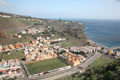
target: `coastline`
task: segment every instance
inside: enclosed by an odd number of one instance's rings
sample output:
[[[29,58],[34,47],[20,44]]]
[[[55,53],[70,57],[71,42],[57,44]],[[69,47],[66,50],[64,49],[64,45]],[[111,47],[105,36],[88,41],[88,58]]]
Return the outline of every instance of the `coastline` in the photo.
[[[90,43],[95,44],[100,47],[107,48],[108,50],[109,47],[101,45],[102,44],[97,43],[91,39],[87,37],[90,42]]]

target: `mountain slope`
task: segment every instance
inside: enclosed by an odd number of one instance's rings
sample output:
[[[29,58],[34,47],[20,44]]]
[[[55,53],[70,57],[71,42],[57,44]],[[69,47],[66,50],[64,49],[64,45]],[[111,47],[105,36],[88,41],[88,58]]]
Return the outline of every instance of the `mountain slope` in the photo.
[[[63,43],[64,47],[67,47],[70,46],[68,47],[73,46],[82,46],[87,44],[87,38],[84,32],[85,31],[81,31],[84,29],[84,25],[82,23],[80,24],[77,22],[70,22],[70,20],[67,24],[66,21],[53,21],[52,23],[48,23],[48,25],[52,27],[52,32],[56,32],[60,34],[57,34],[61,36],[59,37],[66,37],[67,38],[69,42],[64,44]]]
[[[25,26],[29,26],[24,22],[26,21],[19,20],[12,18],[7,19],[9,18],[1,18],[0,16],[0,30],[7,32],[10,31],[14,31],[19,32],[24,29],[27,27]],[[30,23],[29,25],[31,25]]]
[[[14,34],[18,33],[23,30],[28,26],[31,26],[32,24],[32,22],[26,20],[13,18],[1,18],[0,16],[0,45],[6,45],[11,44],[19,41],[18,40],[18,39],[13,37],[13,33]]]

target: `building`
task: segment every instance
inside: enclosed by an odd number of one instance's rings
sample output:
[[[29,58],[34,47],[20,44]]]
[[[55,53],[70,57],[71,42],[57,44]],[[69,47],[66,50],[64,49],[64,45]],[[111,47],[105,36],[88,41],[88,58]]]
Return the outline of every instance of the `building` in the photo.
[[[20,35],[18,35],[18,38],[22,38],[22,36]]]
[[[25,42],[24,45],[26,47],[30,46],[31,45],[27,42]]]
[[[45,52],[43,48],[38,48],[40,49],[35,48],[30,50],[28,49],[24,50],[24,54],[25,54],[26,61],[35,61],[48,59],[52,58],[56,58],[57,56],[57,54],[52,51],[54,50],[46,50],[45,48]],[[43,50],[41,51],[43,52],[39,52],[39,49]]]
[[[3,46],[3,51],[9,51],[10,50],[9,46]]]
[[[14,44],[14,47],[17,48],[22,48],[23,46],[23,44],[21,43],[18,43]]]
[[[25,34],[27,33],[27,32],[25,30],[20,33]]]
[[[11,18],[11,16],[7,15],[2,15],[3,18]]]
[[[69,52],[70,53],[64,53],[65,56],[67,56],[66,59],[69,65],[70,64],[71,66],[75,66],[81,63],[80,62],[78,59],[76,59],[73,53]]]
[[[83,73],[85,70],[84,69],[80,69],[79,72],[79,73]]]
[[[76,66],[80,64],[84,61],[85,61],[85,58],[83,56],[74,54],[70,52],[66,53],[64,53],[63,56],[65,57],[61,57],[67,60],[67,63],[71,65],[72,66]]]
[[[50,40],[44,40],[43,43],[45,45],[50,45]]]
[[[95,52],[100,48],[90,46],[86,46],[84,47],[70,47],[70,51],[75,52],[80,52],[89,53],[87,54]]]
[[[14,45],[9,45],[10,50],[11,50],[15,49]]]
[[[26,61],[32,61],[31,54],[28,54],[26,55],[25,56]]]
[[[111,49],[108,53],[109,55],[114,54],[114,51],[112,50]]]
[[[5,61],[5,60],[0,61],[0,80],[2,78],[14,76],[13,77],[17,76],[15,77],[19,77],[18,76],[24,77],[23,73],[22,72],[22,68],[20,67],[20,63],[18,59],[12,59],[10,60]]]
[[[1,44],[0,46],[0,51],[2,51],[2,47],[3,48]]]
[[[1,17],[2,17],[1,13],[0,16]]]
[[[37,40],[31,40],[30,42],[33,44],[38,44],[40,42]]]

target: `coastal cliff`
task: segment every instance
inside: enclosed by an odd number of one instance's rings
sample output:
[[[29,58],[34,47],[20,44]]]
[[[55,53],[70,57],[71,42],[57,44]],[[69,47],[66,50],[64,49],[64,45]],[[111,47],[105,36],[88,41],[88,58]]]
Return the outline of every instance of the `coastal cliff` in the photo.
[[[0,45],[12,44],[18,42],[22,41],[20,40],[22,39],[18,39],[12,36],[15,34],[17,34],[23,30],[30,27],[32,28],[37,27],[43,27],[47,28],[45,27],[50,26],[51,30],[50,28],[51,32],[50,30],[49,35],[51,34],[55,34],[54,38],[55,36],[55,38],[58,37],[64,37],[66,38],[68,42],[64,44],[62,44],[63,47],[72,46],[81,46],[86,45],[87,41],[87,38],[83,30],[84,29],[84,25],[81,23],[69,21],[64,21],[60,20],[62,21],[42,19],[40,20],[41,19],[36,19],[37,21],[32,21],[30,20],[35,18],[16,18],[12,17],[14,18],[0,18],[0,30],[2,31],[0,41]],[[35,23],[39,22],[38,21],[38,20],[42,21],[42,24],[38,25],[34,24]],[[3,38],[3,37],[2,33],[3,33],[9,37]],[[32,37],[37,35],[35,35],[31,36],[30,35],[31,39],[34,38]],[[29,40],[30,38],[26,38]],[[41,36],[39,35],[37,34],[38,35],[36,36]]]
[[[84,24],[76,22],[68,21],[54,21],[47,24],[52,27],[54,30],[55,31],[59,33],[58,35],[61,37],[66,37],[68,39],[68,43],[62,44],[65,46],[63,47],[72,46],[82,46],[87,44],[87,38],[83,30],[84,28],[85,30],[84,25]]]

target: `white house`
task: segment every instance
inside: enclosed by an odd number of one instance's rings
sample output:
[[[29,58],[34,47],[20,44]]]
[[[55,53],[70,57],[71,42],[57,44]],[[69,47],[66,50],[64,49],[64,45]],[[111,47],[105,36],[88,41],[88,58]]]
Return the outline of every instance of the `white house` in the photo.
[[[24,53],[26,55],[29,53],[28,50],[25,50]]]
[[[50,39],[50,37],[47,37],[47,39]]]
[[[0,16],[1,17],[2,17],[1,13]]]
[[[120,52],[118,50],[116,53],[116,56],[120,56]]]
[[[5,18],[10,18],[12,16],[5,15],[1,16]]]
[[[2,49],[2,45],[0,45],[0,52]]]
[[[18,38],[22,38],[22,36],[20,35],[18,35]]]
[[[27,32],[26,31],[22,31],[22,34],[26,34]]]

